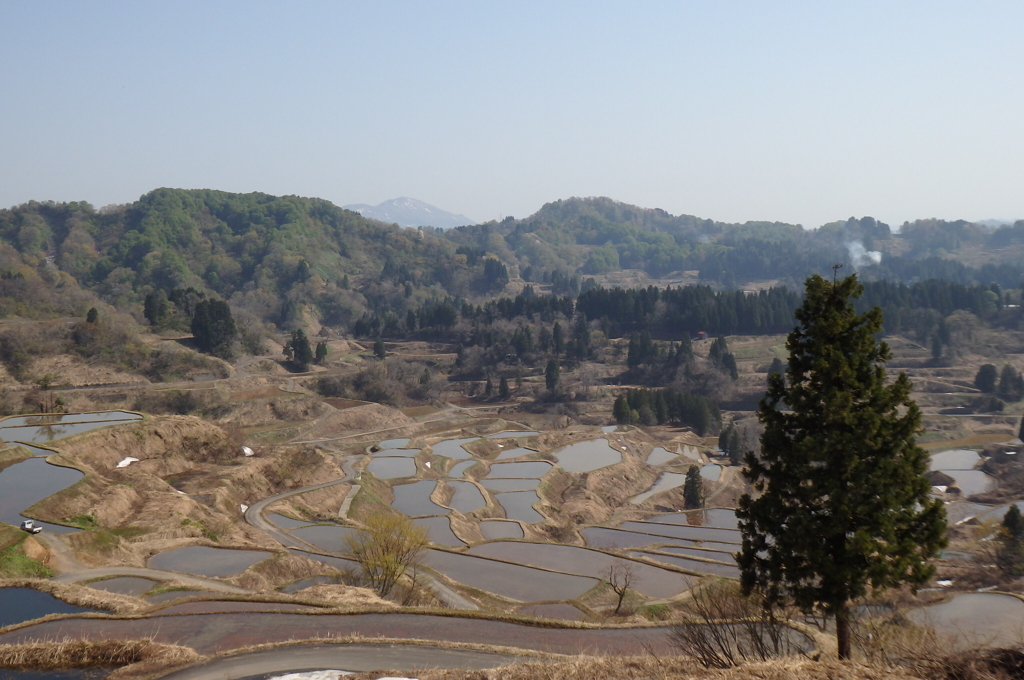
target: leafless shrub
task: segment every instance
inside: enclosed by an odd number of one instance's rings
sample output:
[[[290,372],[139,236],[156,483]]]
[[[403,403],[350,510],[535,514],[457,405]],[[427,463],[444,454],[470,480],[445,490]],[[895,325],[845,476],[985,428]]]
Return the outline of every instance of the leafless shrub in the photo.
[[[741,596],[738,584],[719,578],[694,589],[687,607],[688,619],[674,626],[671,635],[673,642],[681,652],[696,659],[707,668],[727,668],[751,661],[763,661],[804,651],[804,637],[786,624],[794,613],[786,609],[766,606],[760,598]]]

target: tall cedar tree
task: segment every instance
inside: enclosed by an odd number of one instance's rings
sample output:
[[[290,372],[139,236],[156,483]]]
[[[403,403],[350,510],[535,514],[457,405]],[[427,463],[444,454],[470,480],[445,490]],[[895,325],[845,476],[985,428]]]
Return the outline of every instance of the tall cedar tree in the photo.
[[[925,477],[929,456],[914,440],[922,430],[920,410],[910,397],[911,385],[904,373],[887,386],[884,364],[891,356],[886,343],[875,340],[884,323],[879,307],[858,316],[851,301],[864,291],[854,275],[834,284],[815,274],[807,280],[805,302],[795,313],[799,324],[788,336],[789,363],[786,376],[771,374],[767,394],[761,399],[758,416],[764,427],[761,456],[746,454],[744,475],[757,493],[741,497],[737,514],[744,544],[738,558],[744,592],[762,591],[769,603],[789,598],[804,611],[818,610],[836,618],[840,659],[850,657],[849,603],[871,589],[923,584],[935,570],[928,562],[945,544],[946,521],[942,503],[929,497],[930,487]]]
[[[697,466],[691,465],[686,474],[684,486],[684,504],[687,509],[695,509],[703,507],[704,502],[703,479]]]
[[[545,375],[546,386],[548,390],[553,392],[556,388],[560,377],[560,367],[557,359],[550,359],[547,364]]]
[[[314,355],[307,336],[302,329],[298,329],[293,332],[292,337],[290,342],[292,351],[292,360],[298,370],[303,371],[307,371],[314,359]]]
[[[229,357],[231,353],[231,345],[236,336],[237,332],[230,309],[226,303],[220,300],[202,300],[195,307],[195,311],[191,323],[191,328],[196,345],[201,351],[225,358]]]

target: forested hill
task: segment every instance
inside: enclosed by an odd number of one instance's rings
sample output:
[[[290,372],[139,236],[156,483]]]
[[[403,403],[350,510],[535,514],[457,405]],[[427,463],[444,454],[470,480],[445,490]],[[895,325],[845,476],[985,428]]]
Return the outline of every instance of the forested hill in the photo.
[[[597,275],[624,269],[640,269],[657,278],[679,271],[698,271],[702,281],[731,288],[752,282],[771,280],[797,287],[811,273],[827,274],[834,263],[842,263],[861,272],[862,278],[910,281],[939,278],[965,284],[980,283],[1014,287],[1020,284],[1024,260],[1024,220],[995,230],[964,221],[920,220],[902,225],[898,232],[870,217],[833,222],[810,232],[797,225],[770,222],[724,223],[686,215],[674,216],[660,209],[645,209],[604,198],[574,198],[550,203],[529,217],[454,229],[446,235],[464,247],[474,247],[494,253],[508,263],[518,265],[521,276],[528,281],[549,282],[552,276]]]
[[[35,315],[62,309],[60,299],[42,299],[50,286],[62,287],[70,300],[81,286],[119,307],[137,307],[148,292],[193,286],[230,300],[233,306],[275,323],[286,322],[305,305],[314,305],[327,323],[346,324],[379,302],[416,293],[425,297],[447,294],[464,295],[488,289],[494,282],[485,275],[486,258],[456,255],[456,244],[436,234],[372,221],[320,199],[200,190],[156,189],[132,204],[97,210],[85,203],[32,202],[0,212],[0,277],[6,314]]]

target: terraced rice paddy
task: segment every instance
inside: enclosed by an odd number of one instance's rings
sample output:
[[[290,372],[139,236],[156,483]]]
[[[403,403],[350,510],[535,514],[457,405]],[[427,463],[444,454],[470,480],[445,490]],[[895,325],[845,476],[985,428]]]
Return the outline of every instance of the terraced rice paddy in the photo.
[[[935,470],[969,470],[974,469],[981,459],[981,457],[977,452],[970,450],[949,450],[938,453],[932,455],[930,461],[930,469]]]
[[[648,553],[633,552],[628,554],[635,556],[643,556],[647,558],[693,572],[735,578],[739,577],[739,568],[734,566],[679,557]]]
[[[408,517],[427,516],[447,514],[450,510],[433,502],[430,497],[438,482],[430,480],[423,480],[407,484],[392,486],[393,500],[390,506]]]
[[[518,608],[516,612],[521,615],[556,620],[581,621],[586,617],[582,611],[571,605],[563,603],[553,603],[551,604],[543,604],[529,605]]]
[[[367,466],[367,471],[371,473],[379,479],[386,480],[415,476],[417,468],[415,460],[411,458],[399,457],[383,457],[372,459]]]
[[[653,517],[648,520],[650,522],[731,529],[736,529],[738,524],[734,509],[716,508],[714,509],[696,510],[667,514]]]
[[[402,448],[407,446],[411,440],[408,438],[396,438],[382,441],[378,443],[378,447],[382,449]]]
[[[98,581],[94,581],[86,584],[91,588],[103,591],[139,597],[155,587],[160,582],[155,580],[140,577],[130,576],[121,576]]]
[[[31,443],[45,443],[102,427],[127,423],[140,420],[141,415],[120,411],[109,412],[36,416],[27,416],[11,418],[0,421],[0,439],[7,441],[19,441]]]
[[[72,485],[84,477],[83,473],[78,470],[49,464],[46,459],[40,457],[28,459],[10,466],[0,471],[0,521],[17,527],[25,518],[22,513],[36,503]],[[69,533],[77,530],[76,528],[57,525],[37,521],[38,525],[49,531],[57,533]]]
[[[692,577],[597,551],[566,545],[514,542],[496,542],[475,546],[469,550],[468,554],[505,560],[536,567],[597,578],[607,578],[608,571],[613,566],[631,568],[634,580],[631,588],[648,596],[658,598],[672,597],[689,588],[694,581]]]
[[[477,465],[477,461],[473,460],[468,460],[466,461],[460,462],[454,465],[448,473],[448,477],[457,478],[463,477],[465,472],[472,466]]]
[[[435,544],[453,547],[457,547],[465,545],[454,533],[451,528],[448,516],[441,516],[437,517],[431,517],[419,518],[412,520],[415,525],[426,528],[430,542]]]
[[[701,477],[710,481],[718,481],[722,472],[722,468],[720,465],[712,464],[701,466],[700,471]]]
[[[517,564],[510,564],[463,554],[450,553],[437,550],[428,550],[426,565],[456,581],[507,598],[524,602],[537,602],[575,599],[600,583],[597,579],[574,575],[554,573]]]
[[[383,458],[388,457],[396,457],[411,458],[416,456],[420,451],[419,449],[397,448],[393,448],[389,449],[385,449],[371,454],[375,457]]]
[[[360,536],[363,532],[355,528],[332,525],[313,525],[289,530],[289,533],[317,549],[325,552],[342,553],[348,553],[348,538]]]
[[[276,513],[271,513],[268,518],[273,524],[283,529],[291,529],[309,525],[313,522],[293,519]]]
[[[557,461],[559,466],[568,472],[588,472],[620,462],[622,458],[621,452],[611,447],[606,439],[598,439],[575,443],[557,450],[553,454]]]
[[[153,604],[161,604],[184,598],[196,596],[206,596],[215,595],[212,592],[186,589],[175,590],[167,591],[146,597],[147,601]]]
[[[532,506],[541,500],[535,491],[514,491],[496,494],[495,498],[503,508],[508,519],[516,520],[526,523],[542,522],[545,518]]]
[[[85,612],[98,611],[68,604],[50,594],[29,588],[21,588],[7,587],[0,589],[0,628],[46,616],[50,614],[72,614]]]
[[[739,531],[708,527],[687,526],[663,524],[651,522],[638,521],[636,522],[626,522],[620,525],[620,529],[650,534],[658,536],[695,541],[716,541],[739,544],[741,540]]]
[[[517,438],[532,436],[539,434],[537,431],[509,431],[507,432],[496,433],[487,436],[487,438],[494,439]]]
[[[478,437],[471,437],[467,438],[446,440],[431,446],[433,455],[456,459],[467,459],[472,456],[467,450],[463,448],[463,445],[481,439]]]
[[[465,481],[454,481],[448,482],[448,486],[452,488],[453,493],[449,506],[465,514],[486,506],[486,501],[477,486],[471,482]]]
[[[661,474],[651,488],[630,500],[631,504],[640,504],[652,496],[658,493],[681,486],[685,483],[686,475],[681,473],[672,473],[669,472]]]
[[[208,577],[229,577],[239,574],[258,562],[271,556],[270,552],[260,551],[227,549],[202,546],[190,546],[156,554],[147,563],[151,568],[178,572]]]
[[[1020,642],[1020,631],[1024,629],[1024,602],[1014,596],[992,593],[963,593],[942,604],[910,610],[909,615],[913,621],[932,626],[940,635],[955,637],[961,647],[970,647],[978,644],[990,647],[1016,647]]]
[[[944,469],[939,471],[948,475],[954,479],[963,497],[967,497],[989,491],[995,487],[995,479],[981,470],[966,470]]]
[[[678,454],[669,451],[662,447],[655,447],[649,455],[646,461],[648,465],[658,466],[668,462],[678,457]]]
[[[542,461],[528,461],[524,462],[497,463],[492,465],[486,477],[488,479],[527,478],[536,478],[538,479],[551,470],[553,466],[550,463]]]

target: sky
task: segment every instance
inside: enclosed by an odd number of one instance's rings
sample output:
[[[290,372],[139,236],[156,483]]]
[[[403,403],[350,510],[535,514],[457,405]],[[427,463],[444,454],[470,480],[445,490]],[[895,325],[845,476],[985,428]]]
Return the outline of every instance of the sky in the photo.
[[[0,0],[0,208],[35,200],[85,200],[97,206],[130,202],[158,186],[322,197],[341,205],[409,196],[480,221],[532,214],[547,202],[574,196],[607,196],[623,202],[724,221],[775,220],[810,226],[867,214],[896,226],[912,219],[1024,219],[1024,2],[786,2],[685,2],[385,2],[191,2],[35,2]]]

